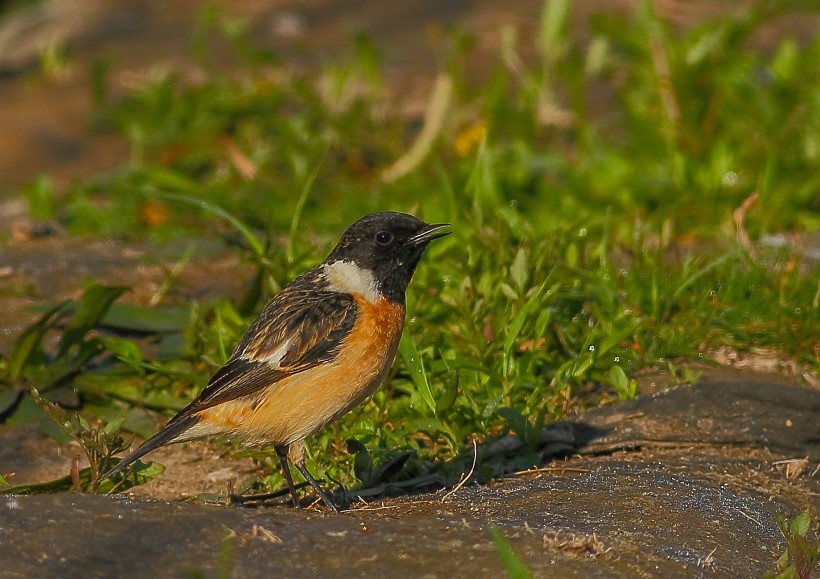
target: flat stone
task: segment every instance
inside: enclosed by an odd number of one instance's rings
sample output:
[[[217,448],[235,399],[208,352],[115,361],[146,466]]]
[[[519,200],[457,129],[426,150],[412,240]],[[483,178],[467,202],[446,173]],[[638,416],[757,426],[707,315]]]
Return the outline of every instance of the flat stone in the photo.
[[[504,574],[501,558],[488,530],[492,524],[508,539],[515,554],[536,576],[623,578],[640,577],[756,577],[771,569],[785,544],[775,522],[775,512],[791,518],[806,508],[818,511],[817,448],[816,425],[820,424],[819,394],[812,390],[770,384],[724,383],[682,388],[585,413],[571,422],[584,454],[488,485],[469,485],[451,493],[447,491],[358,504],[340,515],[293,508],[280,504],[249,508],[90,495],[0,496],[0,554],[4,577],[56,576],[70,578],[125,576],[189,577],[192,573],[225,574],[238,577],[369,577],[388,574],[397,577],[484,577]],[[799,471],[786,471],[780,463],[795,456],[812,456]]]
[[[642,396],[615,406],[595,409],[584,413],[581,419],[574,421],[579,451],[585,454],[607,452],[617,449],[644,447],[654,448],[694,444],[756,448],[763,448],[794,457],[807,457],[813,461],[820,461],[820,390],[746,381],[710,382],[665,390],[651,396]]]

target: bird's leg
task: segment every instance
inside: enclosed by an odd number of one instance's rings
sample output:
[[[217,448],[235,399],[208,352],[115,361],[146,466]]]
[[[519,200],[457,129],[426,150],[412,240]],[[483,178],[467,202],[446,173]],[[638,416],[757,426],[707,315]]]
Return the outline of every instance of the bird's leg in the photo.
[[[277,455],[292,498],[293,503],[295,507],[300,507],[299,503],[297,493],[290,470],[288,462],[288,456],[289,452],[288,445],[276,445],[275,450]]]
[[[322,489],[318,482],[313,477],[305,466],[304,445],[304,441],[299,441],[291,444],[289,449],[288,456],[290,461],[311,485],[325,504],[335,512],[339,512],[338,509]]]

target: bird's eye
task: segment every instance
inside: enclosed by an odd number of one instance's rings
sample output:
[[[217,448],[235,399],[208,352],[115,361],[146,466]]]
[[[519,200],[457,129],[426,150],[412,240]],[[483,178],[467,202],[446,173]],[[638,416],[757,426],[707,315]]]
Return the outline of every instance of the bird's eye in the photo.
[[[381,231],[376,234],[375,239],[376,243],[384,246],[389,245],[393,241],[394,237],[392,234],[386,231]]]

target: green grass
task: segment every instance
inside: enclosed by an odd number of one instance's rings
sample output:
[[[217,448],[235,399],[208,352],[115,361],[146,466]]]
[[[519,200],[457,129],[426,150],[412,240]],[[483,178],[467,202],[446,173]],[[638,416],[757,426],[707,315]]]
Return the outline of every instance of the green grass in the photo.
[[[755,50],[749,38],[780,11],[810,10],[809,5],[768,4],[680,32],[669,27],[645,2],[628,18],[601,13],[592,20],[593,37],[583,44],[567,25],[568,2],[552,1],[544,11],[538,38],[527,46],[512,29],[503,30],[498,65],[481,83],[463,74],[467,42],[455,35],[442,63],[443,81],[431,102],[425,129],[400,175],[386,170],[412,148],[414,136],[382,77],[378,49],[365,38],[355,38],[349,56],[310,73],[284,72],[274,56],[254,49],[242,36],[242,27],[208,12],[201,24],[229,37],[245,65],[228,76],[215,72],[195,86],[175,76],[161,77],[116,99],[108,94],[104,68],[95,69],[98,104],[93,127],[121,135],[131,146],[131,161],[116,172],[90,177],[58,199],[45,177],[24,190],[34,217],[57,220],[70,233],[168,241],[181,235],[224,236],[259,272],[240,303],[201,303],[185,310],[180,323],[150,331],[155,348],[147,355],[126,338],[74,338],[77,351],[51,355],[26,336],[25,351],[0,360],[0,399],[11,422],[37,419],[37,407],[19,402],[31,385],[44,392],[76,391],[85,413],[108,420],[126,414],[125,429],[144,436],[153,429],[149,411],[173,412],[193,396],[228,355],[266,299],[296,275],[320,261],[347,225],[364,213],[391,208],[454,224],[454,235],[431,246],[410,287],[406,333],[391,377],[369,402],[312,440],[309,468],[349,484],[354,481],[355,461],[389,465],[404,449],[416,452],[395,477],[411,478],[459,455],[466,442],[512,429],[525,438],[570,409],[634,395],[634,372],[678,359],[707,361],[718,346],[745,352],[764,347],[818,374],[820,267],[797,250],[740,244],[734,213],[754,192],[758,195],[738,223],[753,241],[772,233],[800,234],[820,228],[820,40],[800,45],[786,34],[771,51]],[[33,332],[57,331],[70,312],[61,308]],[[356,458],[346,452],[350,438],[358,441]],[[276,468],[265,483],[281,485]],[[134,311],[120,327],[137,323]],[[195,44],[207,61],[207,45]]]
[[[489,525],[488,528],[489,533],[495,545],[498,557],[507,576],[511,579],[532,579],[532,574],[526,566],[515,553],[509,541],[505,536],[502,531],[493,525]]]

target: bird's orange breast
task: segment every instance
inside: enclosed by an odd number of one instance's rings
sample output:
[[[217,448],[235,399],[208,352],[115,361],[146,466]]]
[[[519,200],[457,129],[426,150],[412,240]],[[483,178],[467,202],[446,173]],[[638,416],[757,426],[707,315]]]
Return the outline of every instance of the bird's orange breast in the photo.
[[[405,311],[404,307],[382,298],[374,303],[357,294],[357,316],[355,324],[340,346],[339,353],[333,361],[285,378],[264,391],[254,404],[247,401],[233,401],[209,409],[202,416],[202,421],[221,426],[249,444],[260,445],[272,444],[283,445],[301,440],[320,430],[360,403],[376,389],[384,379],[394,359],[403,326]]]

